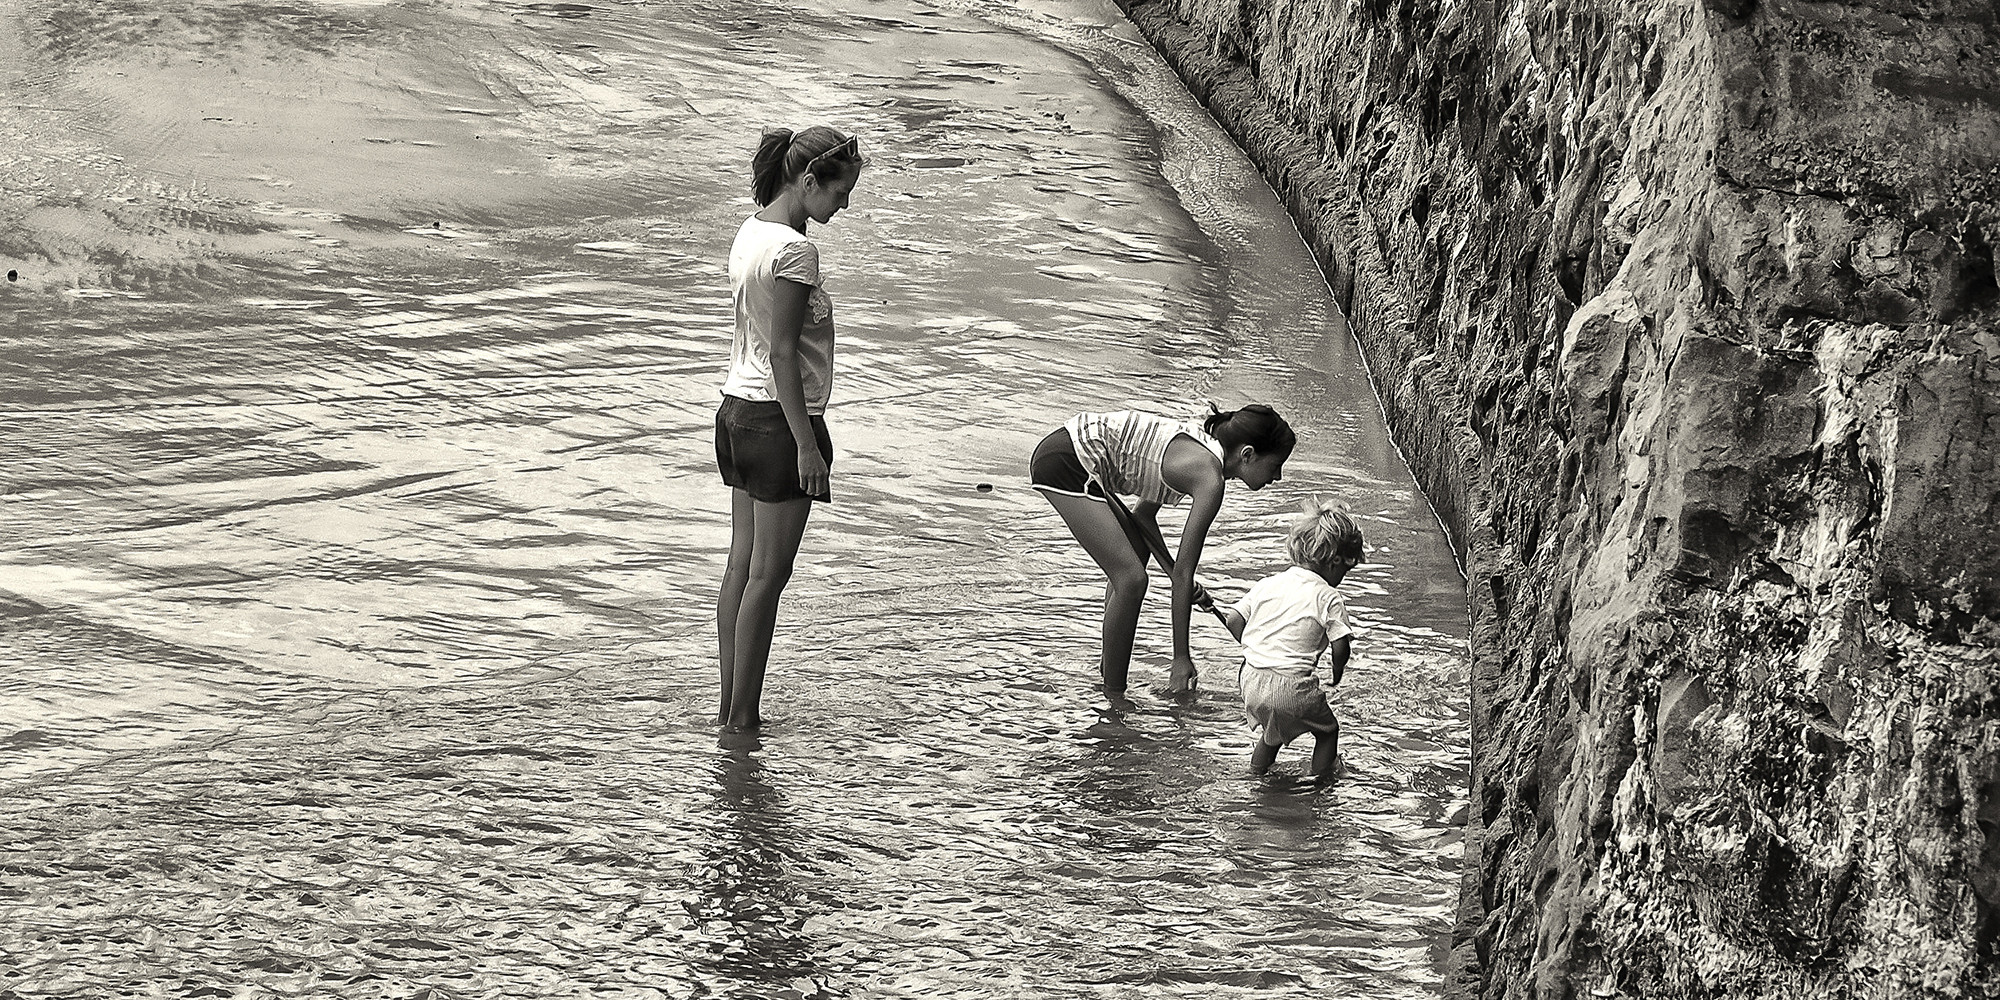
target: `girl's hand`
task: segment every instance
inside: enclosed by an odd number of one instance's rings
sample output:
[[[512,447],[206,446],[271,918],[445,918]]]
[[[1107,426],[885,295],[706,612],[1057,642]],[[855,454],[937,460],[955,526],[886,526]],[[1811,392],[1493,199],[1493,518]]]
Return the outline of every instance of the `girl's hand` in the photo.
[[[800,489],[813,498],[824,495],[828,492],[829,478],[829,470],[824,457],[815,445],[799,449],[797,457]]]
[[[1197,680],[1196,669],[1191,657],[1183,656],[1175,656],[1171,663],[1168,689],[1169,693],[1185,693],[1195,690]]]

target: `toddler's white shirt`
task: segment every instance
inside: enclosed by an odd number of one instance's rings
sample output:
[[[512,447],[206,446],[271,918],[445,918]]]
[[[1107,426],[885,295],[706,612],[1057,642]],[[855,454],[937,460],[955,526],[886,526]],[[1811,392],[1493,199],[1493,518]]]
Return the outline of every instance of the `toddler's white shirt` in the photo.
[[[1315,669],[1329,642],[1352,634],[1345,603],[1339,592],[1311,570],[1295,566],[1258,581],[1231,609],[1245,619],[1242,641],[1246,666],[1275,671],[1302,679],[1325,673],[1319,679],[1324,687],[1331,680],[1331,667],[1323,672]]]

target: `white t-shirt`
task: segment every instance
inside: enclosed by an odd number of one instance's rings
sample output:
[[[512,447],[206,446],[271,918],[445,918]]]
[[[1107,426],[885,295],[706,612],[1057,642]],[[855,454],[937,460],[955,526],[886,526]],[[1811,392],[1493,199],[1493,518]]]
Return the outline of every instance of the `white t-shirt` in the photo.
[[[1276,671],[1301,679],[1319,675],[1323,687],[1331,683],[1331,666],[1322,672],[1315,669],[1325,648],[1334,640],[1353,634],[1342,595],[1314,572],[1295,565],[1259,581],[1230,609],[1245,619],[1242,641],[1246,667]]]
[[[808,413],[823,414],[830,396],[834,333],[830,298],[822,287],[818,249],[804,235],[782,223],[767,222],[752,216],[742,224],[731,250],[729,266],[735,313],[730,368],[722,393],[751,401],[776,401],[770,354],[779,280],[788,280],[811,286],[798,349],[800,372]]]

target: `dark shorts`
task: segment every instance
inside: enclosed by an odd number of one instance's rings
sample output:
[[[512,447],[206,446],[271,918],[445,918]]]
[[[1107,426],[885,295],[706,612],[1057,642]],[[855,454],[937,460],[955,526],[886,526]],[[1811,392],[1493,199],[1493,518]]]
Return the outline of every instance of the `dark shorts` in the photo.
[[[797,462],[797,446],[780,404],[775,401],[751,401],[725,394],[716,415],[715,450],[722,481],[728,486],[744,490],[755,500],[773,503],[801,499],[831,500],[830,492],[814,497],[800,489]],[[834,451],[824,419],[815,415],[808,418],[819,450],[830,468]]]
[[[1077,457],[1071,437],[1065,428],[1059,427],[1040,442],[1033,453],[1030,465],[1030,482],[1033,487],[1042,491],[1089,498],[1102,501],[1105,495],[1097,484],[1091,481],[1088,472]]]

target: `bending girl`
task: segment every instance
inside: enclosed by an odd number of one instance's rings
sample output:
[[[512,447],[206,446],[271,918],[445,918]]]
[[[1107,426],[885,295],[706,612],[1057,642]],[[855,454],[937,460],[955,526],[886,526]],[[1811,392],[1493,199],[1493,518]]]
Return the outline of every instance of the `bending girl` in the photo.
[[[1221,505],[1226,480],[1239,479],[1254,491],[1278,480],[1297,439],[1288,424],[1269,406],[1253,404],[1192,423],[1132,410],[1078,414],[1042,440],[1031,459],[1031,482],[1053,505],[1070,530],[1107,576],[1100,666],[1105,692],[1116,696],[1125,690],[1140,607],[1147,587],[1146,554],[1154,544],[1166,549],[1155,517],[1160,507],[1193,497],[1171,573],[1173,651],[1168,690],[1178,692],[1192,689],[1196,673],[1188,645],[1190,607],[1205,598],[1194,581],[1205,537]],[[1107,501],[1107,492],[1135,496],[1129,530]]]
[[[760,700],[781,593],[788,582],[813,501],[830,502],[829,472],[833,449],[823,416],[830,394],[834,333],[831,304],[822,282],[818,248],[806,238],[807,222],[825,223],[846,207],[863,165],[857,139],[821,125],[796,133],[783,129],[765,132],[752,161],[752,192],[760,209],[741,225],[728,261],[736,315],[729,370],[716,420],[715,445],[722,481],[732,489],[732,541],[716,609],[720,672],[720,722],[732,728],[751,729],[761,725]]]

